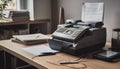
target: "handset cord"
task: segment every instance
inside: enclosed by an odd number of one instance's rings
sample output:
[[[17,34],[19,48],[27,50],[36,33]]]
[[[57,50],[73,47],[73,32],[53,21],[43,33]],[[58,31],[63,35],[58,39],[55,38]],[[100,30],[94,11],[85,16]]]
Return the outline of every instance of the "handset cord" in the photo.
[[[87,65],[83,63],[80,63],[84,66],[82,67],[78,67],[68,66],[66,66],[70,64],[60,64],[60,61],[59,64],[53,63],[55,62],[45,61],[51,64],[59,66],[63,66],[75,69],[80,69],[80,68],[84,69],[87,68]],[[79,61],[83,58],[79,58],[72,61],[86,62],[87,61]]]

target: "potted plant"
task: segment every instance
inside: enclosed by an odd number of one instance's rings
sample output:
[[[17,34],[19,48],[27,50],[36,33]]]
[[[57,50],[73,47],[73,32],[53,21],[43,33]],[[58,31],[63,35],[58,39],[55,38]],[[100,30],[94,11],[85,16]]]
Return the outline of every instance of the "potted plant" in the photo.
[[[13,1],[11,0],[0,0],[0,19],[1,21],[4,17],[3,10],[5,10],[8,4],[8,2]]]

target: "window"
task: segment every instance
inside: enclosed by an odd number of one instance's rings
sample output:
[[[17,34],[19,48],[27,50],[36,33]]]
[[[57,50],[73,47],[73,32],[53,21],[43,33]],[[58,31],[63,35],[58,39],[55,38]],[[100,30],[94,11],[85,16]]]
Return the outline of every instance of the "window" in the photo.
[[[17,5],[16,0],[11,0],[13,1],[8,2],[8,6],[6,6],[6,10],[16,10],[16,3]]]
[[[27,8],[27,0],[13,0],[9,2],[8,3],[8,7],[7,5],[6,10],[26,10]]]

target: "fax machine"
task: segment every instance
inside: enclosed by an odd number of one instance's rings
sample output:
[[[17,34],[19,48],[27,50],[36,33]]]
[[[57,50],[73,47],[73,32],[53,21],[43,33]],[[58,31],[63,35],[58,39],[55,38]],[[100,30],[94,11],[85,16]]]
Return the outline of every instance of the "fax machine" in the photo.
[[[105,46],[106,40],[106,28],[102,27],[92,27],[84,25],[84,26],[80,24],[81,25],[77,24],[64,24],[62,25],[60,26],[62,27],[58,27],[56,31],[52,34],[52,39],[50,39],[48,40],[49,44],[52,49],[61,51],[67,53],[74,55],[78,55],[93,51],[101,49]]]

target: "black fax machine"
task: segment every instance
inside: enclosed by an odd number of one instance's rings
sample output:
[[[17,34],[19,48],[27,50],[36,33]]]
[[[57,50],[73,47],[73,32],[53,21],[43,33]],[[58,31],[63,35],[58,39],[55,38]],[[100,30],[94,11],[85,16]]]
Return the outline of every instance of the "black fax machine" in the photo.
[[[82,24],[64,24],[59,27],[57,29],[52,35],[52,39],[50,39],[48,40],[49,44],[52,49],[61,51],[67,53],[74,55],[78,55],[93,51],[101,49],[105,46],[106,40],[106,28],[102,27],[103,26],[96,27],[94,23],[94,28],[93,25],[84,24],[80,25]],[[97,23],[96,24],[97,26]]]

